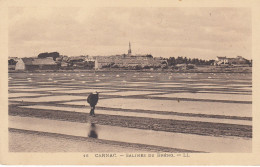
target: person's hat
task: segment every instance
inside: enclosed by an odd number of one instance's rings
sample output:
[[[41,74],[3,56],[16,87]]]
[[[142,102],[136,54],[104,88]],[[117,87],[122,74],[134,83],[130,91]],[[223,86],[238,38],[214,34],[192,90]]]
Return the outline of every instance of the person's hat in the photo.
[[[92,94],[98,94],[98,92],[97,91],[93,91]]]

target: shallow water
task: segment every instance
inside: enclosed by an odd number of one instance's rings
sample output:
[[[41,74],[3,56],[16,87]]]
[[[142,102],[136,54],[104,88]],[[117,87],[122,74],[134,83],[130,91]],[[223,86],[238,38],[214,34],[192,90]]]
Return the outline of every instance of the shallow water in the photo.
[[[13,97],[11,98],[15,97],[28,96],[39,96],[42,94],[32,93],[10,93],[9,92],[8,97]]]
[[[17,91],[22,91],[32,93],[30,92],[44,91],[48,92],[46,91],[50,91],[63,90],[61,91],[65,92],[70,89],[72,88],[63,88],[49,87],[39,88],[31,87],[30,89],[24,88],[16,89],[12,89],[10,90]]]
[[[167,115],[161,114],[142,113],[137,111],[137,112],[118,111],[108,110],[100,110],[96,109],[95,112],[97,114],[111,115],[124,116],[139,117],[146,118],[163,119],[191,121],[207,122],[218,123],[234,124],[241,125],[247,125],[252,126],[252,121],[248,120],[240,120],[228,119],[212,118],[208,118],[189,116]],[[71,112],[88,113],[90,109],[88,103],[85,101],[81,103],[88,107],[82,108],[65,107],[47,106],[45,105],[21,106],[21,108],[40,109],[49,110],[49,111],[54,110],[67,111]]]
[[[174,93],[172,94],[155,95],[151,95],[149,96],[158,97],[162,97],[179,98],[186,98],[197,99],[201,99],[222,100],[239,101],[252,101],[252,97],[251,95],[247,95],[231,94],[222,94],[204,93]]]
[[[103,94],[103,92],[111,92],[112,91],[113,93],[113,90],[105,89],[96,89],[92,88],[94,89],[79,89],[67,90],[63,91],[65,90],[61,90],[53,91],[53,93],[91,93],[95,91],[99,92]]]
[[[75,96],[69,95],[71,96],[45,96],[34,98],[20,98],[12,99],[13,101],[17,101],[32,102],[46,102],[61,101],[66,100],[64,101],[71,100],[82,100],[86,98],[82,96]]]
[[[18,89],[29,89],[33,87],[29,86],[9,86],[9,90]]]
[[[137,152],[152,152],[151,150],[147,149],[143,149],[139,147],[135,148],[131,147],[115,145],[116,144],[109,144],[100,142],[96,142],[85,140],[75,140],[62,137],[50,136],[35,134],[24,133],[18,132],[9,132],[9,151],[12,152],[48,152],[52,153],[61,152],[82,152],[86,153],[89,152],[93,152],[95,153],[100,152],[104,153],[105,152],[109,153],[114,152],[120,152],[124,153],[125,152],[129,153],[132,152],[136,153]]]
[[[98,106],[107,107],[127,109],[136,109],[136,110],[140,109],[147,110],[162,111],[175,112],[186,113],[205,114],[220,115],[250,117],[252,116],[252,106],[253,105],[249,104],[217,103],[213,102],[187,101],[184,101],[170,100],[144,99],[140,99],[136,100],[137,99],[123,98],[118,98],[114,99],[105,99],[101,100],[98,104]],[[74,102],[69,102],[69,104],[78,104],[80,103]]]
[[[125,96],[140,95],[145,95],[157,93],[161,93],[162,92],[147,91],[122,91],[121,92],[117,92],[105,93],[102,94],[106,95],[112,95]]]
[[[15,104],[20,107],[22,101],[35,103],[35,105],[24,106],[24,108],[37,109],[43,109],[55,112],[55,110],[74,112],[89,112],[89,107],[77,108],[83,105],[89,106],[86,101],[86,95],[67,95],[75,93],[89,93],[95,90],[100,91],[100,99],[97,106],[96,114],[113,115],[125,117],[164,119],[192,121],[246,125],[252,126],[252,121],[229,119],[208,118],[202,117],[170,115],[165,115],[164,112],[173,112],[193,114],[199,114],[229,116],[252,117],[252,104],[249,104],[252,99],[252,78],[251,74],[236,74],[228,75],[224,73],[211,74],[201,73],[181,73],[159,73],[149,72],[150,74],[143,72],[98,72],[93,72],[75,73],[57,73],[46,73],[46,76],[36,72],[32,76],[27,73],[10,73],[9,77],[14,78],[9,81],[9,94],[14,97],[9,99],[10,104]],[[247,152],[251,150],[251,140],[242,138],[216,137],[171,133],[116,127],[96,125],[97,138],[109,140],[140,143],[200,151],[217,152]],[[84,124],[58,121],[35,119],[19,118],[11,116],[11,125],[20,128],[27,128],[33,130],[40,130],[88,137],[91,130],[91,121],[88,125]],[[181,98],[191,98],[195,101],[169,100],[174,97]],[[58,105],[56,106],[45,106],[37,102],[50,102]],[[32,93],[41,96],[36,98],[30,97],[26,98],[22,97]],[[210,102],[204,100],[220,100],[222,101]],[[243,101],[248,103],[247,104],[230,101]],[[32,82],[28,82],[26,78],[31,78]],[[70,108],[62,104],[71,104]],[[105,106],[105,110],[97,109]],[[48,81],[50,77],[54,81]],[[59,105],[66,107],[56,107]],[[44,93],[37,93],[40,91]]]
[[[251,152],[251,139],[242,138],[234,137],[218,137],[204,136],[188,134],[175,133],[156,131],[136,129],[102,125],[95,125],[95,132],[99,139],[132,143],[136,143],[143,144],[159,146],[174,148],[178,148],[196,151],[213,152]],[[9,116],[9,127],[14,128],[29,130],[63,134],[75,136],[88,137],[92,129],[91,126],[91,120],[88,124],[84,123],[69,122],[63,121],[50,120],[34,118],[23,117]]]

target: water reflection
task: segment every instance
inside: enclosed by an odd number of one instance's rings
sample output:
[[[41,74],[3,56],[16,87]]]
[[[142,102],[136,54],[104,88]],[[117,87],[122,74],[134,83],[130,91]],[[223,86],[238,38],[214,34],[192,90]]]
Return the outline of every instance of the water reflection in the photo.
[[[91,123],[89,135],[88,133],[88,137],[94,138],[98,138],[98,133],[97,135],[96,127],[94,123]]]

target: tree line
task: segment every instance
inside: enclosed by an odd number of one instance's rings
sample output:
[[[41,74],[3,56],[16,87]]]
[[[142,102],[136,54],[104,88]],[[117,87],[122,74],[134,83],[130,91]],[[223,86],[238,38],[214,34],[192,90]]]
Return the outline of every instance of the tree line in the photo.
[[[171,57],[167,59],[168,65],[169,66],[174,66],[178,64],[187,64],[202,65],[213,65],[213,64],[215,60],[204,60],[196,58],[190,59],[192,58],[182,57],[178,56],[180,57],[174,58],[176,57]]]

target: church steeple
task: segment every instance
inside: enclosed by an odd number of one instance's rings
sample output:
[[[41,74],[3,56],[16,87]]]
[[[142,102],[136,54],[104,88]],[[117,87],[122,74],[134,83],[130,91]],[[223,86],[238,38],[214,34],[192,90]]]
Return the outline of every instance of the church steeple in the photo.
[[[131,44],[129,40],[129,45],[128,56],[131,56]]]

